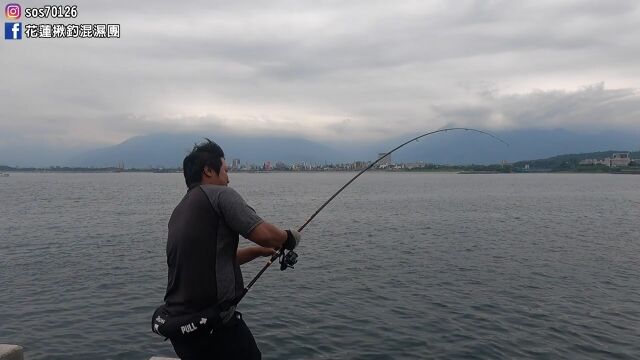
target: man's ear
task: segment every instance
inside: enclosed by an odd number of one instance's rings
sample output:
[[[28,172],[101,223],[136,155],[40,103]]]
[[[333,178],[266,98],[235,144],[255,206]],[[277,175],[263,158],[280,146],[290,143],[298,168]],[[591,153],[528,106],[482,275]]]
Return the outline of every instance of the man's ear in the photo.
[[[215,173],[213,169],[208,166],[205,166],[203,170],[203,174],[208,177],[213,177]]]

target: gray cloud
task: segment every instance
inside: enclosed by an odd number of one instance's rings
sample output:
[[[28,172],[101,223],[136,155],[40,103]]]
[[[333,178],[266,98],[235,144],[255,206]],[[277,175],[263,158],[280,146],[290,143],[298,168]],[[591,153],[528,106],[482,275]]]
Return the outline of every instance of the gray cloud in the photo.
[[[488,92],[480,94],[477,104],[465,106],[434,107],[434,111],[451,120],[457,125],[471,125],[479,118],[483,118],[489,127],[501,129],[535,128],[539,129],[572,128],[578,131],[599,132],[614,129],[618,130],[623,129],[640,132],[640,97],[636,89],[605,89],[604,84],[600,83],[574,91],[535,91],[527,94],[509,95],[500,95],[494,92]]]
[[[347,1],[191,2],[187,4],[146,0],[135,2],[78,2],[79,18],[73,22],[114,22],[122,25],[122,38],[109,40],[85,39],[2,41],[0,100],[0,144],[35,141],[70,147],[119,142],[134,135],[160,131],[183,131],[217,128],[240,133],[283,133],[330,141],[376,139],[417,129],[430,129],[453,123],[495,129],[564,127],[590,130],[638,128],[640,68],[636,63],[640,53],[637,37],[640,29],[640,8],[637,1],[455,1],[405,1],[397,5],[384,1]]]

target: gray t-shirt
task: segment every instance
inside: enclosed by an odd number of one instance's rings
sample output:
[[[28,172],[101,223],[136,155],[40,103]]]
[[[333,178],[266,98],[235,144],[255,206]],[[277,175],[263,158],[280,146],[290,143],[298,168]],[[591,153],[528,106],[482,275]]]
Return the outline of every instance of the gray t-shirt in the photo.
[[[216,304],[225,306],[241,295],[244,287],[241,271],[236,259],[239,238],[239,234],[246,238],[249,234],[262,220],[234,189],[225,186],[209,185],[200,185],[190,189],[174,210],[169,221],[167,247],[168,282],[165,301],[172,315],[179,315],[197,312]]]

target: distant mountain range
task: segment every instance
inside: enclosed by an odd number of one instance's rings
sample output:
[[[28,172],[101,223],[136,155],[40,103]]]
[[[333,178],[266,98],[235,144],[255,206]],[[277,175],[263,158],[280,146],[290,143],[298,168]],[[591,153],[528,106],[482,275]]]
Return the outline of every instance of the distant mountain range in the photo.
[[[379,153],[385,152],[420,133],[416,132],[374,143],[348,143],[329,145],[299,138],[266,136],[252,137],[233,135],[216,136],[211,134],[178,134],[160,133],[134,137],[116,145],[67,155],[66,160],[61,160],[59,156],[43,164],[47,151],[39,151],[33,155],[41,154],[42,158],[30,159],[22,151],[20,160],[13,160],[10,152],[0,151],[0,164],[26,166],[62,165],[66,166],[101,167],[115,166],[122,163],[128,168],[180,167],[184,157],[192,148],[195,142],[201,142],[206,135],[223,147],[227,160],[240,159],[242,163],[261,164],[265,161],[292,163],[298,162],[317,163],[349,162],[358,160],[373,161]],[[610,132],[595,134],[575,132],[562,129],[550,130],[519,130],[496,132],[495,134],[509,143],[508,147],[492,138],[477,133],[464,131],[440,133],[408,145],[392,155],[393,162],[415,162],[420,161],[443,164],[485,164],[498,163],[504,160],[511,162],[546,158],[561,154],[586,153],[619,149],[634,151],[640,149],[640,132]]]
[[[550,169],[573,168],[577,167],[582,160],[591,159],[597,159],[602,160],[606,158],[612,158],[614,153],[624,153],[629,151],[627,150],[619,150],[615,151],[610,151],[574,154],[564,154],[542,159],[529,160],[525,161],[520,161],[513,164],[514,167],[519,168],[529,165],[531,169]],[[640,159],[640,151],[633,152],[630,152],[629,157],[633,160]]]
[[[573,132],[562,129],[554,130],[518,130],[493,133],[510,144],[507,146],[489,137],[471,132],[449,132],[420,140],[417,144],[409,145],[397,152],[393,159],[404,162],[421,160],[427,162],[456,165],[463,164],[495,164],[504,160],[510,162],[547,158],[561,154],[578,153],[586,153],[619,149],[627,149],[631,151],[640,149],[640,132],[634,133],[611,132],[595,134]],[[392,148],[393,143],[386,143],[386,149]],[[401,143],[399,138],[392,142],[397,145]]]
[[[181,167],[183,159],[191,150],[195,143],[203,142],[205,136],[218,143],[224,150],[226,158],[230,163],[232,159],[239,158],[242,162],[261,163],[269,161],[301,162],[332,162],[343,158],[342,154],[331,148],[305,139],[280,137],[246,137],[230,136],[218,137],[205,134],[170,134],[162,133],[133,137],[120,144],[84,153],[69,160],[65,165],[72,166],[94,166],[98,167],[113,166],[123,162],[126,167],[144,168],[149,167]]]

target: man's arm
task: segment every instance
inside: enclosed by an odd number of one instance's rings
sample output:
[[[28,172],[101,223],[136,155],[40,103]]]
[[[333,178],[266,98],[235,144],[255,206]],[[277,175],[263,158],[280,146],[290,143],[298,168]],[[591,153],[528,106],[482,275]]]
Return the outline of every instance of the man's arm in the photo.
[[[272,256],[276,251],[271,248],[267,248],[259,246],[252,246],[238,249],[236,256],[237,262],[241,265],[251,261],[259,257],[263,257]]]
[[[266,248],[279,249],[286,242],[287,238],[287,233],[283,230],[272,224],[266,222],[262,222],[253,229],[248,235],[248,239],[261,246]]]

